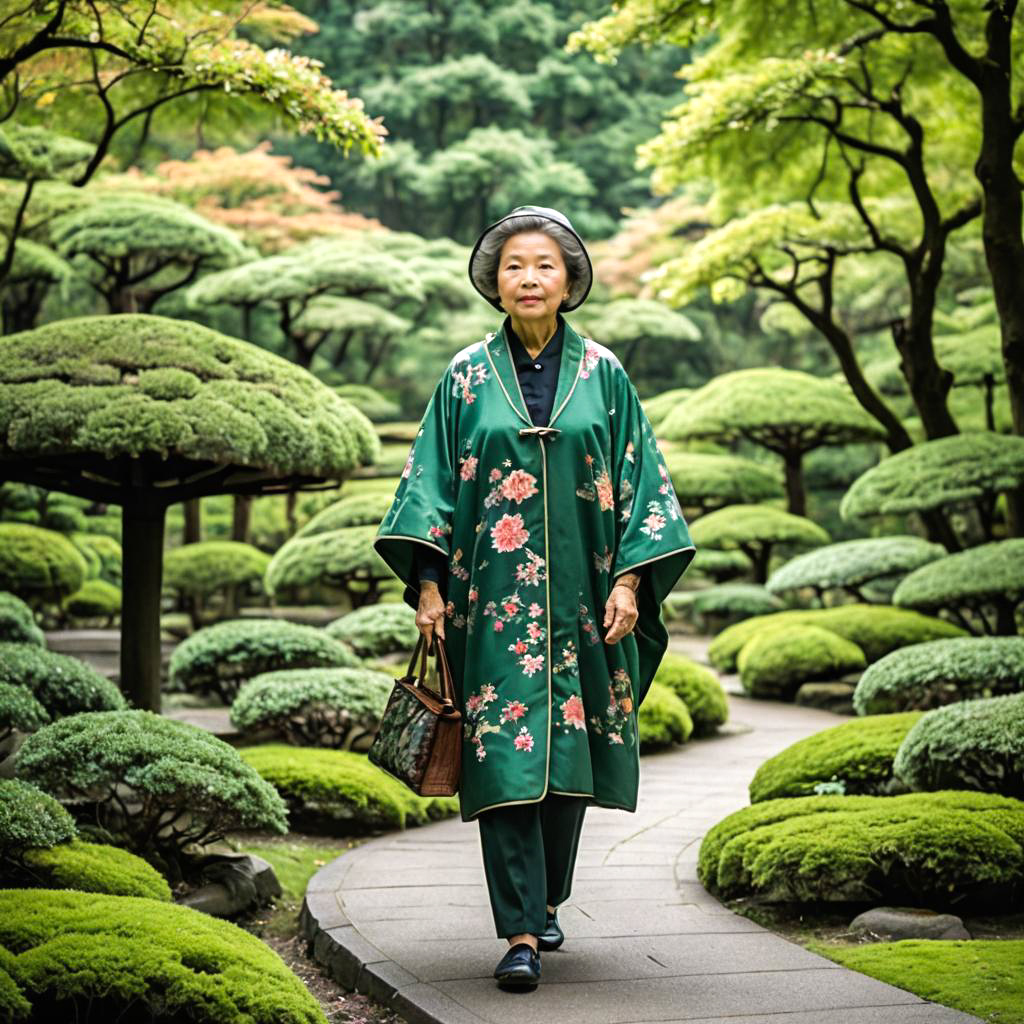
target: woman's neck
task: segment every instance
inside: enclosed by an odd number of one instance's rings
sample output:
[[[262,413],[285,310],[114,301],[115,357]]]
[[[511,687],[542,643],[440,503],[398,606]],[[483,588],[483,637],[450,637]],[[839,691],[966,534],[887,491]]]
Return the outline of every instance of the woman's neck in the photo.
[[[554,335],[558,327],[557,313],[551,320],[536,320],[524,321],[509,313],[512,328],[530,356],[536,358]]]

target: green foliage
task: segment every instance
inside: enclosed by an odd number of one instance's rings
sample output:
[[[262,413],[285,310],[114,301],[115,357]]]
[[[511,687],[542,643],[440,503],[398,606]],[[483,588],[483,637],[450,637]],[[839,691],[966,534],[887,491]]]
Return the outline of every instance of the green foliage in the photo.
[[[123,555],[121,545],[117,539],[102,533],[80,532],[76,531],[69,534],[69,538],[86,560],[88,564],[88,579],[99,578],[120,587],[122,579],[122,567]],[[93,517],[86,517],[87,528],[93,528]],[[118,524],[118,535],[120,535],[120,524]]]
[[[840,505],[840,515],[845,519],[885,515],[896,515],[933,509],[944,509],[991,498],[1001,491],[1012,489],[1024,481],[1024,438],[987,431],[970,431],[920,443],[889,456],[858,478],[845,494]]]
[[[810,587],[819,594],[832,589],[848,590],[857,597],[859,588],[879,578],[901,577],[944,556],[946,552],[942,546],[911,535],[856,539],[832,544],[795,556],[774,572],[766,583],[766,588],[774,594]]]
[[[820,782],[841,781],[844,793],[885,795],[906,790],[893,780],[893,759],[908,732],[921,716],[922,712],[906,712],[849,721],[823,730],[796,742],[760,765],[749,785],[750,803],[785,797],[811,796]]]
[[[168,672],[171,687],[194,693],[216,693],[226,705],[233,701],[242,682],[262,673],[276,670],[321,667],[357,667],[361,661],[350,649],[318,628],[274,619],[239,619],[213,624],[194,633],[175,648],[170,657]]]
[[[403,828],[446,817],[458,811],[458,797],[420,797],[399,781],[369,762],[366,755],[352,752],[268,744],[240,749],[241,757],[278,790],[287,803],[292,826],[307,831],[325,831],[332,835],[361,834],[371,830]]]
[[[1024,637],[957,637],[915,644],[895,650],[868,667],[859,680],[853,696],[854,707],[859,716],[913,709],[926,710],[959,701],[1024,691]]]
[[[415,647],[420,634],[415,622],[416,612],[405,603],[385,605],[370,605],[355,610],[328,624],[324,631],[334,638],[347,644],[361,657],[376,657],[398,651],[409,652]]]
[[[687,742],[692,734],[694,726],[687,706],[672,688],[653,680],[639,710],[637,720],[640,749],[644,752]]]
[[[730,505],[702,516],[693,523],[694,544],[717,549],[747,549],[762,545],[782,544],[805,547],[828,544],[830,539],[827,533],[813,521],[767,505]]]
[[[658,667],[654,681],[672,690],[685,704],[693,724],[693,735],[699,737],[708,736],[728,719],[728,705],[725,693],[716,675],[703,666],[684,656],[667,651]]]
[[[396,403],[388,399],[375,388],[362,384],[348,383],[337,386],[335,390],[342,397],[358,408],[373,422],[382,422],[397,419],[402,411]],[[380,307],[373,307],[377,312],[381,312]]]
[[[45,638],[41,629],[37,626],[30,606],[12,593],[1,591],[0,596],[0,642],[11,642],[33,644],[41,647],[45,646]]]
[[[765,503],[784,497],[784,490],[776,472],[759,462],[737,456],[685,451],[673,451],[666,454],[665,460],[674,488],[683,507],[697,507],[708,510],[733,505],[751,505]],[[660,428],[652,420],[652,427],[660,437]],[[674,403],[664,411],[666,416],[676,407]]]
[[[51,716],[56,718],[86,711],[119,710],[126,706],[125,699],[115,684],[81,660],[27,644],[0,643],[0,682],[22,687],[29,691]]]
[[[1024,890],[1024,802],[987,793],[943,791],[885,796],[815,796],[768,800],[736,811],[712,827],[702,840],[698,864],[698,879],[719,898],[754,897],[768,902],[863,901],[947,907],[997,907],[1005,912],[1020,904]]]
[[[164,561],[163,585],[189,595],[206,595],[233,585],[249,585],[261,589],[263,576],[270,561],[270,555],[249,544],[227,540],[211,540],[186,544],[167,552]]]
[[[27,524],[0,522],[0,588],[11,591],[31,604],[46,602],[57,603],[64,597],[78,590],[86,579],[88,564],[72,543],[59,532]],[[5,410],[4,386],[0,383],[0,410]],[[3,353],[0,349],[0,366],[3,362]],[[5,412],[0,412],[0,421],[4,419]],[[0,423],[0,436],[5,427]],[[5,346],[11,338],[5,338]]]
[[[129,1011],[152,1019],[186,1017],[198,1024],[326,1024],[326,1017],[302,982],[262,940],[232,923],[184,906],[141,897],[39,889],[0,890],[0,947],[13,954],[1,962],[30,1001],[38,999],[61,1019],[75,1019],[88,1009],[96,1019],[114,1020]]]
[[[274,728],[295,744],[344,749],[365,749],[373,739],[395,683],[391,675],[362,668],[318,668],[286,670],[261,674],[243,683],[231,707],[230,717],[233,725],[245,733]]]
[[[1000,696],[959,702],[927,712],[907,735],[895,756],[894,773],[912,789],[933,790],[950,788],[980,790],[1024,799],[1024,692]]]
[[[45,849],[25,850],[20,871],[7,873],[3,880],[4,887],[29,886],[50,889],[72,889],[85,892],[143,897],[167,902],[171,900],[171,890],[165,878],[143,859],[119,847],[74,839]]]
[[[67,613],[76,618],[94,618],[101,617],[108,618],[120,614],[122,605],[122,594],[120,587],[99,578],[86,580],[82,587],[63,601],[63,607]]]
[[[46,710],[26,688],[6,683],[0,683],[0,742],[6,740],[14,730],[21,732],[32,732],[51,720]]]
[[[688,606],[696,623],[703,626],[702,632],[715,632],[715,628],[721,621],[732,622],[781,610],[784,606],[781,600],[768,592],[762,585],[749,583],[731,583],[706,588],[698,591],[678,592],[670,596],[677,612]]]
[[[286,832],[285,808],[278,794],[245,763],[234,748],[203,729],[144,710],[79,713],[44,727],[27,738],[15,755],[16,776],[33,783],[64,802],[80,822],[97,825],[132,851],[174,863],[188,842],[211,842],[234,830],[259,829]]]
[[[869,663],[898,648],[934,639],[966,635],[965,631],[947,622],[903,609],[856,604],[819,609],[794,609],[750,618],[727,628],[714,639],[709,647],[708,658],[713,666],[724,672],[735,672],[738,652],[754,634],[767,625],[779,623],[816,625],[828,629],[854,643],[862,649]]]
[[[142,453],[258,468],[282,476],[334,477],[374,460],[380,446],[370,423],[362,414],[305,371],[277,355],[189,321],[139,314],[71,318],[5,337],[0,362],[0,457],[37,459],[48,453],[139,457]],[[168,369],[178,382],[191,378],[191,394],[168,390]],[[25,547],[4,541],[0,550]]]
[[[26,849],[51,847],[77,838],[77,830],[73,818],[56,799],[31,784],[19,779],[0,779],[0,862],[7,863],[17,861]]]
[[[307,537],[353,526],[379,525],[393,503],[395,493],[382,491],[378,493],[358,494],[344,497],[319,511],[294,534],[296,538]]]
[[[864,652],[854,643],[822,626],[797,623],[780,623],[757,631],[742,647],[737,657],[737,663],[743,688],[754,697],[791,699],[801,684],[810,681],[825,681],[864,669],[867,664]]]

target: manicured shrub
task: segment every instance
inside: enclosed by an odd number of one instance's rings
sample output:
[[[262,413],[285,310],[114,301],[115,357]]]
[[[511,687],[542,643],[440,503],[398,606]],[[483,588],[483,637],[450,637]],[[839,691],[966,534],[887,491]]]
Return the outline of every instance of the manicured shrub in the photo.
[[[0,588],[13,592],[32,605],[47,603],[59,603],[63,598],[79,589],[87,576],[87,561],[62,533],[28,524],[0,522]]]
[[[867,663],[864,653],[856,644],[825,628],[804,623],[763,628],[753,635],[739,652],[737,663],[743,688],[754,697],[790,699],[804,682],[830,680],[865,669]]]
[[[120,588],[122,581],[123,555],[122,547],[118,540],[103,533],[78,532],[69,533],[69,538],[88,563],[88,579],[101,579]],[[87,520],[88,525],[92,527],[92,517]]]
[[[913,644],[941,638],[967,635],[966,631],[950,623],[915,612],[887,606],[852,604],[820,609],[793,609],[748,619],[727,628],[714,639],[709,647],[708,658],[712,665],[723,672],[736,672],[736,658],[746,642],[766,625],[785,624],[816,625],[829,630],[856,644],[864,653],[869,663],[876,661],[893,650]]]
[[[361,661],[350,649],[318,628],[275,619],[239,619],[215,624],[197,631],[174,649],[169,662],[169,679],[172,688],[197,693],[215,693],[226,704],[232,703],[242,682],[262,673],[276,670],[319,667],[357,667]]]
[[[868,667],[859,680],[853,696],[854,709],[861,715],[916,709],[926,710],[959,701],[1024,691],[1024,637],[956,637],[919,643],[893,651]]]
[[[244,683],[231,707],[230,717],[233,725],[245,733],[273,729],[295,745],[365,750],[373,740],[394,685],[394,677],[362,667],[357,668],[320,668],[287,670],[262,674]]]
[[[357,494],[344,497],[319,511],[293,535],[297,537],[306,537],[352,526],[365,525],[379,525],[395,500],[393,492],[382,492],[377,493]]]
[[[77,831],[73,818],[57,800],[30,783],[17,779],[0,779],[0,863],[16,862],[26,849],[50,847],[77,837]]]
[[[654,681],[671,688],[687,707],[693,724],[694,737],[707,736],[713,732],[728,719],[728,706],[725,692],[716,675],[705,667],[679,654],[666,652],[657,670]]]
[[[687,742],[693,731],[693,723],[686,705],[672,689],[655,681],[651,684],[639,709],[637,721],[641,753],[680,743]]]
[[[895,755],[894,771],[910,788],[918,790],[959,789],[981,790],[1024,799],[1024,692],[1010,695],[959,702],[927,712],[908,733]]]
[[[167,552],[164,563],[163,586],[183,594],[205,596],[230,586],[247,585],[262,591],[262,579],[270,560],[270,555],[247,543],[225,540],[211,540],[186,544]]]
[[[816,796],[768,800],[736,811],[712,827],[701,842],[697,877],[711,892],[722,898],[748,897],[768,902],[863,901],[947,907],[996,908],[1006,912],[1024,903],[1024,802],[985,793],[949,790],[932,793],[911,793],[893,796]]]
[[[315,832],[325,831],[330,834],[360,834],[375,830],[402,828],[449,816],[458,812],[458,797],[420,797],[399,781],[369,762],[364,753],[296,747],[280,744],[267,744],[239,749],[242,758],[278,791],[287,803],[292,827]]]
[[[678,613],[689,612],[696,627],[703,633],[715,634],[727,626],[755,615],[769,614],[784,608],[783,601],[758,584],[737,582],[723,584],[696,591],[688,591],[670,595],[673,599],[673,610]]]
[[[43,631],[36,625],[31,608],[17,596],[7,591],[0,591],[0,642],[9,642],[33,644],[42,647],[46,646]]]
[[[165,878],[142,858],[112,845],[92,843],[76,839],[47,848],[25,850],[18,871],[3,872],[2,883],[4,887],[25,886],[53,889],[73,889],[77,891],[143,897],[165,901],[171,900],[171,890]]]
[[[90,579],[85,582],[81,588],[63,601],[63,608],[70,616],[83,619],[102,618],[110,621],[121,612],[122,602],[122,592],[116,585],[101,579]]]
[[[203,729],[144,710],[79,713],[47,726],[27,738],[15,757],[15,774],[62,800],[83,828],[86,822],[100,827],[120,844],[160,865],[166,875],[178,872],[183,850],[189,842],[204,843],[222,839],[225,832],[249,829],[266,829],[283,833],[287,830],[284,804],[278,794],[241,759],[237,750]]]
[[[79,659],[27,644],[0,643],[0,682],[20,686],[29,691],[53,719],[86,711],[119,710],[126,706],[125,699],[115,684]]]
[[[818,783],[841,782],[845,794],[886,794],[908,789],[893,781],[893,758],[911,727],[921,716],[922,712],[907,712],[852,720],[823,730],[796,742],[760,765],[749,785],[750,801],[755,803],[770,799],[812,795]]]
[[[325,631],[332,637],[347,644],[360,656],[377,656],[400,651],[411,652],[415,647],[420,634],[415,621],[417,611],[402,602],[401,604],[376,604],[359,608],[333,621],[325,627]]]
[[[265,942],[230,922],[184,906],[137,897],[76,892],[71,890],[13,889],[0,891],[0,947],[9,953],[0,962],[34,1010],[32,1019],[79,1020],[88,1012],[92,1021],[185,1019],[201,1024],[326,1024],[326,1018],[303,983]]]
[[[26,688],[5,683],[0,683],[0,743],[8,739],[14,731],[25,732],[32,732],[49,722],[51,718],[44,708]]]

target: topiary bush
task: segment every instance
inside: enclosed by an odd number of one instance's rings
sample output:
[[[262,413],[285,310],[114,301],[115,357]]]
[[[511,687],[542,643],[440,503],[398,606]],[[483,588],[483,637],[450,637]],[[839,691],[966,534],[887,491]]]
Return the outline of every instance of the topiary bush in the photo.
[[[0,588],[16,594],[35,608],[45,603],[58,604],[65,597],[79,589],[87,577],[87,561],[62,533],[29,524],[0,522]]]
[[[31,607],[14,594],[3,590],[0,594],[0,642],[8,642],[32,644],[42,647],[46,646],[43,632],[36,623]]]
[[[798,741],[762,763],[749,784],[750,803],[783,797],[811,796],[820,783],[839,782],[845,794],[869,794],[884,795],[909,789],[893,779],[893,759],[905,737],[922,712],[906,712],[850,721],[828,728]]]
[[[714,639],[708,648],[708,658],[712,665],[723,672],[735,672],[738,653],[752,636],[767,625],[786,624],[806,624],[825,628],[856,644],[864,653],[869,664],[895,649],[935,639],[968,635],[966,631],[950,623],[912,611],[886,606],[851,604],[819,609],[793,609],[748,619],[727,628]]]
[[[62,606],[65,612],[75,618],[84,619],[103,618],[108,625],[121,613],[122,593],[118,586],[99,578],[87,580],[76,592],[65,599]]]
[[[909,787],[916,790],[963,789],[979,790],[1024,799],[1024,692],[956,703],[927,712],[908,733],[895,755],[894,772]]]
[[[171,890],[165,878],[142,858],[112,845],[92,843],[75,839],[47,848],[25,850],[19,870],[3,873],[0,882],[4,887],[25,886],[53,889],[74,889],[78,891],[142,897],[164,901],[171,900]]]
[[[693,732],[693,723],[686,705],[672,689],[653,680],[639,709],[637,720],[640,751],[644,753],[678,743],[686,743]]]
[[[719,585],[696,591],[689,591],[668,595],[675,600],[672,605],[674,612],[681,613],[685,609],[689,611],[695,627],[702,633],[715,634],[730,625],[756,615],[768,614],[785,608],[783,601],[766,590],[763,585],[737,582]]]
[[[868,667],[859,680],[853,695],[854,710],[861,715],[916,709],[927,710],[959,701],[1024,691],[1024,637],[957,637],[919,643],[893,651]]]
[[[949,790],[932,793],[911,793],[894,796],[818,796],[767,800],[732,813],[710,829],[701,843],[697,874],[703,885],[720,898],[755,898],[763,902],[864,901],[935,907],[1012,910],[1024,903],[1024,802],[991,794]]]
[[[22,687],[34,696],[53,719],[88,711],[120,710],[126,707],[125,699],[116,685],[79,659],[27,644],[0,643],[0,682]]]
[[[376,493],[358,494],[346,496],[320,510],[293,535],[297,538],[306,537],[352,526],[365,525],[378,526],[394,502],[394,491]]]
[[[171,688],[200,694],[213,692],[228,706],[232,703],[242,682],[262,673],[276,670],[319,667],[358,667],[361,661],[348,647],[318,628],[275,619],[240,619],[215,624],[200,630],[183,641],[172,652],[168,668]]]
[[[15,731],[26,733],[35,731],[51,720],[46,710],[26,688],[5,683],[0,683],[0,745],[6,742]]]
[[[122,584],[123,556],[122,546],[116,538],[100,533],[81,532],[77,531],[69,534],[69,538],[88,563],[88,579],[99,578],[119,588]],[[91,528],[93,522],[91,517],[86,521]]]
[[[411,652],[415,647],[420,634],[416,622],[416,611],[408,605],[402,604],[377,604],[359,608],[330,623],[324,628],[328,635],[347,644],[361,657],[376,656],[397,652]]]
[[[200,628],[199,609],[203,600],[213,594],[223,594],[222,615],[233,616],[238,588],[244,588],[255,594],[263,594],[263,577],[272,556],[250,544],[229,540],[208,540],[183,545],[168,552],[165,557],[163,585],[168,591],[176,592],[189,600],[196,628]]]
[[[801,684],[810,681],[825,681],[863,670],[867,663],[864,653],[857,645],[828,629],[812,625],[792,624],[763,628],[752,636],[740,651],[737,660],[742,687],[753,697],[791,699]]]
[[[284,833],[287,829],[285,806],[279,795],[241,759],[237,750],[203,729],[144,710],[79,713],[46,726],[27,738],[15,756],[15,774],[60,799],[83,827],[97,827],[119,844],[147,858],[175,882],[183,876],[185,846],[219,841],[227,831],[263,829]]]
[[[239,749],[242,758],[279,792],[286,802],[293,828],[331,834],[363,834],[374,830],[403,828],[442,818],[458,812],[458,796],[421,798],[399,781],[369,762],[365,755],[353,752],[302,748],[280,744],[266,744]]]
[[[57,800],[30,783],[17,779],[0,779],[0,863],[5,865],[17,863],[26,849],[50,847],[77,837],[77,829],[71,815]]]
[[[693,737],[708,736],[728,719],[728,705],[725,692],[716,675],[705,667],[684,656],[667,651],[658,667],[654,680],[674,691],[686,705],[693,724]]]
[[[7,951],[0,962],[31,1011],[31,1020],[99,1020],[193,1021],[197,1024],[327,1024],[325,1016],[303,983],[265,942],[236,925],[185,906],[136,897],[49,890],[12,889],[0,892],[0,951]],[[7,988],[7,1005],[13,1001]]]
[[[366,751],[376,735],[382,715],[394,686],[394,677],[365,667],[355,668],[323,668],[287,670],[261,674],[244,683],[231,707],[230,718],[233,725],[244,733],[254,733],[269,729],[275,730],[294,745]]]

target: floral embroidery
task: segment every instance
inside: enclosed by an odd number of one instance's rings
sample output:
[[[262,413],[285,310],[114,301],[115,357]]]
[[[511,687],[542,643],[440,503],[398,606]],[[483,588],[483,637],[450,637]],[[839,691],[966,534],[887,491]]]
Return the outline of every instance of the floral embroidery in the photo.
[[[619,497],[620,507],[620,521],[625,522],[630,518],[632,512],[634,492],[631,481],[627,478],[623,478],[620,485]]]
[[[469,404],[475,401],[476,396],[471,386],[481,384],[488,379],[488,370],[486,364],[470,364],[465,372],[453,371],[452,375],[454,381],[451,394],[456,397],[460,397]]]
[[[533,738],[526,727],[524,726],[520,729],[520,733],[515,737],[514,744],[517,750],[533,751]]]
[[[516,564],[516,580],[530,585],[537,585],[546,580],[545,560],[528,548],[526,548],[527,562]]]
[[[519,663],[522,667],[525,675],[531,676],[542,668],[544,660],[544,654],[533,655],[526,654],[520,659]]]
[[[634,445],[632,441],[629,441],[625,449],[624,458],[630,462],[635,462],[634,449]]]
[[[523,546],[530,535],[524,526],[521,513],[510,515],[506,513],[491,529],[492,545],[498,552],[508,552],[516,550]]]
[[[606,544],[603,555],[599,555],[597,552],[593,552],[593,558],[596,571],[600,573],[609,572],[613,558],[613,553]]]
[[[602,468],[598,474],[594,477],[593,468],[594,457],[588,453],[583,459],[591,473],[591,480],[576,489],[577,496],[589,501],[598,500],[601,510],[610,510],[614,508],[613,488],[607,468]]]
[[[458,628],[463,628],[466,624],[466,619],[464,615],[455,613],[455,608],[454,601],[450,600],[446,603],[445,614],[452,622],[452,626]]]
[[[503,733],[502,723],[515,722],[526,714],[528,706],[518,700],[506,700],[497,723],[486,720],[490,709],[486,706],[499,698],[493,683],[485,683],[480,686],[479,692],[468,697],[465,704],[464,735],[476,748],[477,761],[483,761],[488,754],[484,744],[484,736],[491,733]],[[531,751],[533,743],[533,739],[526,726],[521,726],[519,732],[513,739],[515,749]]]
[[[502,722],[510,721],[514,721],[521,717],[528,710],[526,705],[518,700],[508,700],[500,718]]]
[[[600,354],[595,344],[589,339],[584,339],[584,345],[583,364],[580,373],[581,379],[588,379],[591,372],[601,359]]]
[[[659,511],[660,506],[658,501],[652,501],[648,503],[649,514],[643,521],[645,525],[640,527],[640,531],[648,535],[654,540],[661,540],[662,538],[660,531],[666,524],[666,519]]]
[[[599,715],[591,716],[590,721],[594,732],[599,735],[607,735],[609,745],[624,744],[623,734],[624,730],[631,746],[633,741],[633,730],[628,729],[633,705],[631,681],[626,669],[615,669],[609,689],[609,702],[603,721]]]
[[[402,478],[406,478],[410,475],[414,460],[415,442],[409,452],[406,464],[401,474]]]
[[[453,555],[449,565],[449,569],[452,575],[464,581],[469,579],[469,571],[463,566],[459,564],[463,553],[461,548],[457,548]]]
[[[450,523],[436,524],[431,525],[428,530],[428,536],[435,538],[439,538],[452,532],[452,527]]]
[[[572,728],[586,731],[584,706],[580,695],[574,694],[558,705],[562,712],[562,722],[555,724],[565,726],[566,733]]]
[[[502,483],[502,496],[519,504],[528,497],[538,493],[536,486],[536,477],[522,469],[516,469],[509,474]]]
[[[552,666],[552,671],[556,673],[568,671],[570,675],[574,676],[578,675],[578,660],[576,648],[574,643],[571,639],[562,650],[562,660]]]
[[[592,645],[596,644],[600,642],[600,637],[594,621],[588,610],[586,605],[579,603],[579,617],[583,632],[587,634],[588,641]]]
[[[460,478],[464,481],[470,481],[475,480],[478,458],[474,456],[465,456],[460,458],[461,469],[460,470]]]

